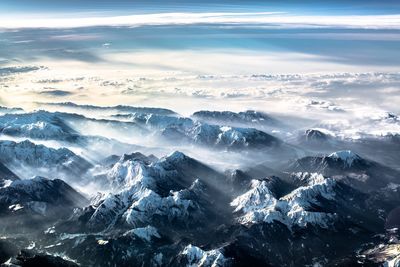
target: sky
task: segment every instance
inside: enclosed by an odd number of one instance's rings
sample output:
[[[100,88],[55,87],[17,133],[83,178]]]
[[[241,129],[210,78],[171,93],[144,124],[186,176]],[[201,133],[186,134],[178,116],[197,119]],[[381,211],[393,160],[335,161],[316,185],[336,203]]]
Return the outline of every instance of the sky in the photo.
[[[85,0],[56,1],[0,0],[0,105],[34,106],[34,102],[60,102],[69,101],[94,104],[124,104],[177,107],[183,114],[203,106],[214,110],[223,103],[225,109],[240,110],[251,108],[286,111],[292,107],[294,113],[315,98],[334,106],[344,102],[351,109],[356,100],[374,106],[378,110],[397,110],[394,100],[398,98],[398,75],[400,64],[400,4],[396,1],[281,1],[104,1]],[[272,75],[270,79],[255,79],[251,77],[268,77]],[[369,88],[364,90],[356,89],[363,86]],[[382,98],[375,96],[384,92]],[[341,88],[350,85],[351,89]]]
[[[354,14],[369,13],[385,14],[390,13],[397,13],[399,9],[398,1],[394,0],[379,1],[363,0],[328,0],[324,1],[306,0],[292,0],[282,1],[276,0],[272,1],[250,0],[246,1],[240,0],[221,1],[201,0],[203,1],[183,0],[168,1],[154,0],[147,1],[127,0],[59,0],[55,1],[49,0],[2,0],[0,4],[1,11],[10,12],[43,12],[82,11],[111,11],[116,13],[126,11],[130,12],[143,13],[151,11],[172,11],[191,11],[195,10],[216,11],[249,10],[269,9],[271,11],[285,10],[290,11],[311,12],[350,13]]]

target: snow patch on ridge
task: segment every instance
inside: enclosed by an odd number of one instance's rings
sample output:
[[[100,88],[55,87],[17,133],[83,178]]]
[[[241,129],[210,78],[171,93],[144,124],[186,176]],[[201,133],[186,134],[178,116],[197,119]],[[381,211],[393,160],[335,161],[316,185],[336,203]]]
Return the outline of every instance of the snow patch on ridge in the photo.
[[[309,185],[314,185],[320,183],[322,183],[325,179],[325,178],[322,174],[316,173],[300,172],[296,172],[298,173],[294,173],[292,176],[300,182]]]
[[[143,163],[129,160],[124,162],[117,162],[107,174],[107,178],[114,189],[130,187],[134,186],[151,187],[154,185],[154,181],[149,175],[146,167]]]
[[[236,198],[231,202],[231,206],[235,207],[235,212],[244,214],[237,219],[241,224],[250,224],[263,222],[270,223],[278,221],[284,224],[290,229],[294,226],[305,227],[310,224],[319,226],[323,228],[328,228],[329,224],[337,215],[330,213],[313,211],[313,207],[320,205],[318,198],[323,198],[327,200],[334,200],[335,195],[334,188],[336,182],[331,178],[323,179],[319,175],[314,175],[310,185],[302,186],[294,190],[286,196],[276,199],[267,186],[265,181],[252,181],[252,189],[240,196]]]
[[[92,205],[95,210],[89,221],[89,226],[95,226],[100,223],[108,228],[112,227],[118,221],[137,227],[151,223],[155,216],[161,216],[171,221],[175,219],[182,220],[189,218],[189,213],[199,211],[199,205],[192,199],[196,193],[201,193],[201,187],[198,180],[194,181],[188,189],[163,191],[162,186],[160,191],[160,184],[174,184],[175,182],[170,175],[176,172],[172,165],[180,163],[189,157],[177,151],[155,162],[147,163],[140,159],[127,159],[124,155],[107,173],[107,178],[111,184],[115,192],[108,195],[106,197],[102,196],[97,200]]]
[[[337,159],[343,161],[350,168],[355,160],[359,160],[362,158],[350,150],[343,150],[345,151],[341,151],[335,152],[333,153],[328,156],[330,158]]]
[[[211,266],[224,266],[227,264],[227,260],[223,254],[217,249],[215,250],[205,251],[200,248],[196,246],[191,245],[187,245],[184,249],[181,254],[185,256],[188,262],[187,266],[190,267],[204,266],[202,267]]]
[[[127,236],[133,234],[142,239],[148,242],[149,242],[153,239],[151,238],[161,238],[161,237],[156,228],[152,226],[146,226],[148,227],[136,228],[126,232],[123,236]]]
[[[137,225],[141,223],[145,223],[149,221],[156,215],[163,216],[167,216],[169,221],[175,218],[183,219],[189,216],[189,208],[197,208],[194,202],[188,199],[185,199],[185,192],[184,190],[172,193],[172,195],[164,198],[159,195],[152,190],[146,189],[143,194],[139,199],[132,203],[128,209],[123,215],[127,223],[133,225]]]

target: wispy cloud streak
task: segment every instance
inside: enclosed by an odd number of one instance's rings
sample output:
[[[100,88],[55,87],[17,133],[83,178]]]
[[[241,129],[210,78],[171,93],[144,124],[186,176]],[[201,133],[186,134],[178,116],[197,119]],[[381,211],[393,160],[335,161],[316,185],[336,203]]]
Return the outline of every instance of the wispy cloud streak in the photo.
[[[126,16],[92,17],[70,17],[67,15],[56,18],[49,17],[39,18],[19,17],[15,16],[11,17],[4,17],[0,19],[0,28],[6,29],[29,28],[71,28],[101,26],[124,26],[133,27],[149,25],[179,25],[202,24],[218,24],[241,25],[257,25],[265,27],[300,28],[314,28],[318,27],[347,28],[378,29],[400,29],[400,14],[390,15],[345,15],[337,16],[333,15],[325,16],[318,15],[312,16],[296,15],[287,13],[275,12],[258,12],[250,13],[166,13],[131,15]]]

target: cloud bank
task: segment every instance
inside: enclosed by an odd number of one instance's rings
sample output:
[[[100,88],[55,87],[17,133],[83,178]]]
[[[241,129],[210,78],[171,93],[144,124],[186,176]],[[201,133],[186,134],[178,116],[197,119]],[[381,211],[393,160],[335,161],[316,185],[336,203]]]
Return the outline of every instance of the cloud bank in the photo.
[[[122,26],[135,27],[149,25],[180,25],[203,24],[216,24],[236,26],[245,25],[257,25],[263,27],[302,28],[316,28],[320,27],[341,28],[385,29],[400,29],[400,14],[388,15],[330,15],[326,16],[316,15],[308,15],[308,16],[277,12],[248,12],[246,13],[167,13],[145,14],[139,14],[123,16],[73,17],[66,14],[56,18],[52,17],[39,18],[35,17],[30,18],[25,16],[4,17],[0,19],[0,28],[6,29],[27,28],[72,28],[83,27],[106,26]]]

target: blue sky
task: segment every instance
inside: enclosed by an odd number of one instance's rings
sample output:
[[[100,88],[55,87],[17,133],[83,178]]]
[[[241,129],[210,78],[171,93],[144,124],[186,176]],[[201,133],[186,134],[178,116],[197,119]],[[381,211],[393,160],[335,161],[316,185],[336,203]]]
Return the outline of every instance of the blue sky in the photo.
[[[337,97],[341,99],[329,99],[325,104],[347,101],[350,109],[363,96],[369,97],[367,101],[361,101],[360,106],[364,107],[365,103],[385,105],[385,109],[398,109],[398,74],[400,67],[400,10],[398,1],[264,1],[96,1],[69,0],[64,1],[0,0],[0,68],[42,66],[39,71],[21,74],[15,79],[0,79],[0,93],[3,100],[10,105],[20,105],[23,101],[29,106],[32,101],[50,101],[55,100],[102,104],[142,104],[171,107],[176,105],[172,97],[184,98],[178,103],[182,111],[207,107],[211,109],[217,103],[241,110],[258,107],[263,109],[267,106],[283,110],[310,102],[310,98],[321,97]],[[52,90],[60,95],[49,97],[47,90]],[[256,78],[277,74],[271,79]],[[291,87],[284,77],[290,77]],[[277,95],[279,101],[269,97]],[[54,79],[63,81],[53,83]],[[209,101],[214,97],[216,102]]]
[[[400,7],[399,1],[393,0],[379,1],[363,0],[349,0],[323,1],[307,0],[299,1],[295,0],[285,1],[251,1],[239,1],[235,0],[225,1],[189,1],[185,0],[165,1],[157,0],[146,1],[124,0],[56,0],[2,0],[0,3],[0,11],[3,13],[26,13],[71,12],[86,12],[105,11],[119,13],[129,13],[134,12],[138,13],[160,11],[170,12],[173,11],[209,11],[256,10],[261,9],[271,11],[288,11],[294,13],[308,14],[312,13],[335,14],[394,14],[399,13]]]
[[[5,27],[19,30],[0,32],[0,65],[15,62],[35,61],[43,58],[60,59],[72,59],[85,62],[102,62],[107,55],[120,52],[157,51],[163,50],[172,51],[193,50],[206,52],[213,50],[228,52],[243,51],[262,54],[293,53],[318,57],[320,61],[324,61],[356,66],[374,66],[379,70],[383,67],[391,67],[400,66],[400,58],[397,54],[400,46],[400,4],[394,1],[287,1],[283,4],[279,1],[137,1],[76,0],[62,1],[38,0],[1,0],[0,5],[0,28]]]
[[[337,62],[354,65],[395,66],[400,65],[400,57],[393,55],[398,53],[400,45],[399,30],[338,29],[264,29],[256,27],[232,28],[221,25],[198,25],[168,26],[122,27],[115,28],[103,27],[94,27],[71,29],[62,31],[55,29],[34,29],[6,32],[0,35],[9,42],[0,42],[0,57],[7,58],[11,55],[23,60],[47,57],[62,59],[72,58],[83,61],[90,62],[102,61],[102,54],[124,51],[134,51],[169,50],[173,51],[184,50],[243,50],[261,53],[283,53],[287,52],[314,55],[323,58],[327,61]]]

